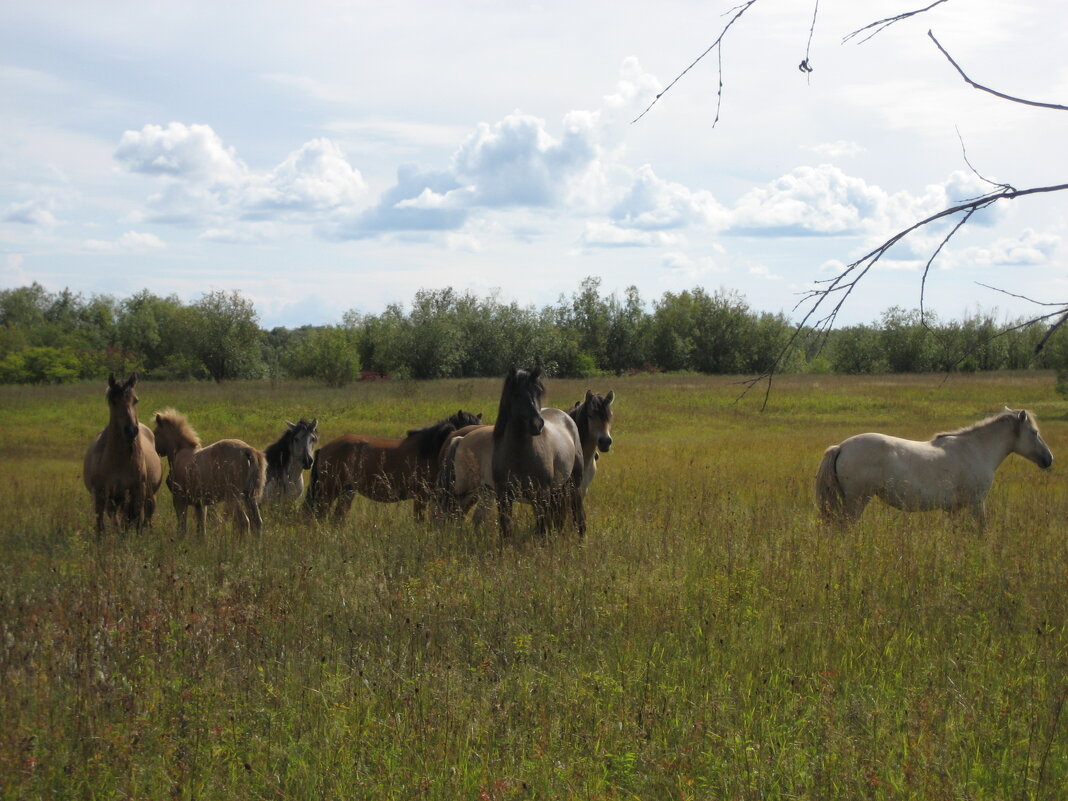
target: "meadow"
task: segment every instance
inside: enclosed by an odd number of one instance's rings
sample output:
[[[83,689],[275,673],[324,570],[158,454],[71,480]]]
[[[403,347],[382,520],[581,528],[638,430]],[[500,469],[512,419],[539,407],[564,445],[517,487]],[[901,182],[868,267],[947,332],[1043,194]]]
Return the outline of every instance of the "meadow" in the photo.
[[[548,381],[547,404],[568,407],[587,389],[615,391],[614,447],[602,459],[588,499],[589,534],[535,538],[528,509],[519,513],[517,535],[502,544],[495,529],[415,523],[410,504],[377,504],[358,497],[344,524],[317,524],[298,514],[270,514],[262,537],[236,536],[217,518],[205,537],[178,537],[166,486],[151,531],[97,538],[80,468],[83,451],[107,420],[103,383],[50,387],[0,387],[0,793],[3,799],[681,799],[1062,799],[1068,796],[1068,506],[1068,402],[1054,393],[1050,372],[969,375],[778,378],[766,409],[729,377],[660,375]],[[824,529],[816,518],[812,479],[825,447],[871,429],[918,439],[981,419],[1005,405],[1033,410],[1056,460],[1049,472],[1013,455],[1003,464],[988,500],[989,526],[979,533],[966,515],[903,514],[874,502],[848,533]],[[186,413],[206,442],[236,436],[262,448],[282,434],[283,420],[317,416],[323,442],[348,431],[396,436],[464,408],[495,418],[501,381],[366,382],[339,390],[299,383],[140,383],[140,419],[167,405]]]

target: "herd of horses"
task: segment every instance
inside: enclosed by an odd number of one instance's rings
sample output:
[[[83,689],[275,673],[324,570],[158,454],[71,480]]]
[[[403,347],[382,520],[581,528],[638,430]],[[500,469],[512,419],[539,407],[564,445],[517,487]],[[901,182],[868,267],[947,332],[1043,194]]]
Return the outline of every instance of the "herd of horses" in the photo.
[[[614,395],[589,392],[568,411],[541,407],[545,389],[541,367],[530,370],[513,369],[505,379],[495,424],[482,425],[482,415],[463,411],[395,439],[347,433],[318,448],[318,420],[287,422],[282,437],[262,451],[238,439],[223,439],[205,447],[185,416],[171,408],[154,413],[154,430],[139,422],[137,415],[136,375],[121,383],[110,375],[106,395],[110,421],[85,452],[83,480],[94,501],[97,532],[103,532],[106,522],[139,529],[151,523],[163,474],[161,458],[170,463],[166,483],[173,499],[179,532],[185,534],[187,513],[192,507],[199,535],[205,532],[207,507],[220,502],[229,505],[235,530],[259,532],[263,526],[262,503],[294,504],[304,495],[303,507],[316,517],[343,520],[357,493],[380,503],[412,500],[417,520],[424,518],[429,507],[441,518],[462,519],[477,505],[476,522],[480,524],[491,499],[496,499],[502,535],[511,534],[513,503],[530,503],[540,535],[572,523],[581,536],[586,532],[585,497],[596,470],[597,454],[610,450]],[[304,493],[303,472],[311,469],[308,491]]]
[[[502,538],[512,534],[514,503],[530,504],[539,536],[572,523],[581,537],[586,531],[585,497],[597,470],[598,455],[611,449],[614,392],[601,395],[588,390],[584,398],[568,410],[542,407],[545,388],[541,367],[528,370],[513,368],[505,378],[495,423],[482,424],[482,415],[462,411],[396,439],[346,433],[317,449],[318,420],[287,422],[282,437],[262,451],[238,439],[224,439],[205,447],[185,416],[170,408],[154,413],[154,430],[137,420],[136,374],[121,383],[110,375],[106,395],[110,420],[84,454],[83,480],[94,501],[97,532],[103,532],[106,521],[139,529],[151,523],[163,474],[161,456],[170,464],[167,478],[180,532],[185,533],[187,512],[192,506],[199,534],[204,534],[207,506],[223,502],[230,507],[236,531],[262,530],[262,502],[295,504],[304,495],[303,507],[318,518],[343,519],[357,493],[380,503],[412,500],[417,520],[432,509],[439,518],[463,519],[474,508],[474,521],[481,526],[495,501]],[[1013,452],[1047,469],[1054,459],[1030,411],[1006,409],[1002,412],[956,431],[938,434],[928,441],[913,441],[876,433],[858,434],[826,449],[815,479],[818,506],[824,522],[845,526],[855,522],[873,496],[901,510],[970,510],[980,528],[985,525],[985,501],[998,467]],[[303,473],[310,469],[310,482],[305,495]]]

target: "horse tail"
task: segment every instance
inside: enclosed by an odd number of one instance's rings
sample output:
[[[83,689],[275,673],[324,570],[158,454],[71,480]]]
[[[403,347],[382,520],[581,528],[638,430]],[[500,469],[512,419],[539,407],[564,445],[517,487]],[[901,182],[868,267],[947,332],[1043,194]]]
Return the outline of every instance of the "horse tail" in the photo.
[[[836,470],[837,459],[841,451],[840,445],[833,445],[826,450],[817,472],[815,485],[818,503],[821,515],[825,522],[831,522],[842,517],[844,507],[845,495]]]
[[[267,474],[267,459],[263,452],[250,447],[246,453],[248,468],[245,490],[246,497],[257,504],[262,502],[266,484]]]
[[[455,464],[457,448],[463,437],[454,437],[446,442],[443,453],[437,479],[437,493],[441,509],[446,514],[454,514],[458,508],[458,503],[455,494],[456,468]]]

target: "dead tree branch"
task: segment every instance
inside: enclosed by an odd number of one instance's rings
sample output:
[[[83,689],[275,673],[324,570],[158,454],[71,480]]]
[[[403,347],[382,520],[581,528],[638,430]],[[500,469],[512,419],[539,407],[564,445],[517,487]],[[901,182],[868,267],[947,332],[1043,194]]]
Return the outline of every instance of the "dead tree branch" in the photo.
[[[743,3],[726,12],[733,15],[710,46],[702,53],[664,88],[642,112],[633,120],[632,124],[637,122],[648,113],[659,100],[665,94],[684,76],[691,70],[711,52],[718,49],[720,53],[719,68],[719,87],[717,93],[717,102],[716,115],[713,126],[718,122],[720,106],[722,99],[722,43],[728,31],[757,0],[747,0]]]
[[[903,13],[876,21],[854,31],[843,38],[843,44],[867,32],[870,32],[856,43],[861,44],[869,40],[893,24],[926,12],[948,0],[936,0],[929,5],[923,8]]]
[[[970,78],[950,55],[930,30],[927,34],[939,50],[967,83],[978,90],[986,92],[1004,100],[1040,108],[1068,111],[1068,106],[1029,100],[998,91],[978,83]]]

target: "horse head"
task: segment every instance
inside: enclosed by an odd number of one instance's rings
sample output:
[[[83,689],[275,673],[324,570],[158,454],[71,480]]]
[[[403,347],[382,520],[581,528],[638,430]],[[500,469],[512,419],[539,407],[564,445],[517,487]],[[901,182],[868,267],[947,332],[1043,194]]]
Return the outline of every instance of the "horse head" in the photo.
[[[309,422],[302,418],[296,424],[286,421],[287,426],[292,435],[291,446],[291,452],[294,456],[299,458],[303,469],[309,469],[313,466],[315,446],[318,441],[317,418]]]
[[[613,441],[610,433],[612,418],[612,410],[611,406],[614,399],[614,391],[610,390],[606,396],[595,395],[587,389],[587,403],[594,405],[593,412],[590,416],[591,422],[597,431],[597,448],[602,452],[609,452]]]
[[[545,391],[544,385],[541,380],[542,370],[540,365],[529,371],[513,367],[506,378],[502,393],[496,426],[503,426],[513,422],[532,437],[540,435],[544,426],[544,420],[541,415],[541,399]]]
[[[139,433],[139,424],[135,408],[139,400],[134,390],[137,380],[136,374],[132,374],[126,382],[120,383],[116,380],[113,373],[109,377],[106,398],[109,408],[111,424],[118,427],[127,443],[132,445]]]
[[[1011,414],[1016,428],[1016,440],[1014,451],[1044,469],[1051,467],[1053,460],[1053,455],[1041,436],[1033,416],[1026,410],[1017,411],[1006,409],[1006,414]]]

